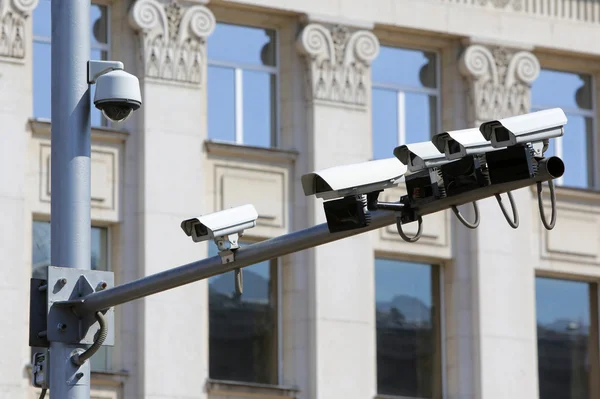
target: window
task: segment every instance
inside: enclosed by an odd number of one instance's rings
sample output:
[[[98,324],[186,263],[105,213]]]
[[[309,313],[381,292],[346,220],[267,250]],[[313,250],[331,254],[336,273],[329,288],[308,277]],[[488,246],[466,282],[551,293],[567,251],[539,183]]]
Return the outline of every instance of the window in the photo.
[[[50,0],[41,0],[33,13],[33,83],[34,93],[33,100],[34,106],[33,117],[51,119],[51,4]],[[107,60],[110,46],[109,41],[109,9],[105,6],[92,4],[90,8],[91,30],[91,50],[90,59],[101,60]],[[107,126],[108,122],[101,112],[92,105],[91,126]],[[95,85],[92,85],[90,92],[91,100],[93,100]]]
[[[378,394],[400,396],[404,398],[430,398],[441,399],[442,395],[441,361],[440,298],[440,288],[439,267],[430,265],[383,259],[375,259],[377,363],[377,378]]]
[[[396,146],[408,143],[427,141],[438,131],[439,109],[440,100],[437,58],[435,53],[406,49],[381,46],[379,55],[372,63],[372,123],[374,159],[381,159],[393,157],[393,150]]]
[[[593,152],[595,147],[594,140],[594,135],[596,123],[594,98],[592,94],[593,90],[593,81],[590,75],[544,69],[532,84],[532,110],[536,110],[559,107],[565,111],[569,122],[565,127],[564,136],[552,140],[546,156],[555,155],[561,157],[567,166],[564,175],[556,182],[562,185],[579,188],[589,188],[594,186],[594,170],[595,159]]]
[[[209,375],[211,379],[268,384],[278,384],[278,355],[279,351],[277,305],[278,294],[277,283],[277,260],[267,261],[243,268],[243,294],[239,297],[235,292],[233,272],[212,277],[208,280],[209,286],[209,316],[210,320],[209,345]],[[216,246],[210,245],[209,256],[217,255]]]
[[[600,393],[598,389],[599,370],[598,359],[598,285],[593,283],[538,277],[536,283],[537,344],[538,348],[538,370],[540,399],[580,399],[597,398]]]
[[[265,147],[276,146],[277,134],[277,82],[278,72],[276,31],[252,27],[218,23],[215,30],[208,40],[208,135],[210,139],[248,145]]]
[[[42,278],[46,276],[41,269],[50,265],[51,235],[51,227],[50,222],[38,221],[34,221],[32,232],[32,273],[33,277]],[[91,234],[91,268],[94,270],[102,270],[106,271],[110,270],[108,242],[108,232],[106,228],[92,227]],[[92,371],[105,371],[111,369],[111,347],[104,346],[90,359]],[[31,348],[35,352],[36,348]]]

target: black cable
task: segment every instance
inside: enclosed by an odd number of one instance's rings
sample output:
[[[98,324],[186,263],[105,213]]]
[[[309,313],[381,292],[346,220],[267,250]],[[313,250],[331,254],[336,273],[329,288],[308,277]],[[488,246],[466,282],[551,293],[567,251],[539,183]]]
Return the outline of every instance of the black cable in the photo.
[[[472,202],[475,214],[475,221],[472,223],[467,221],[463,216],[455,205],[452,205],[452,209],[454,213],[460,222],[466,227],[470,229],[476,229],[479,225],[480,221],[480,217],[477,202],[475,201],[473,202]]]
[[[402,228],[402,224],[399,218],[397,218],[396,227],[397,225],[397,230],[400,236],[407,242],[414,242],[418,241],[421,237],[422,231],[422,217],[418,215],[418,230],[415,236],[411,237],[407,236],[404,232]]]
[[[542,182],[537,182],[538,205],[540,213],[540,216],[542,223],[547,230],[551,230],[555,227],[556,219],[556,199],[553,180],[549,180],[548,184],[550,192],[551,206],[551,220],[549,225],[547,222],[545,212],[543,207],[542,196]]]
[[[43,389],[42,388],[41,393],[39,397],[39,399],[44,399],[47,391],[47,389]]]
[[[513,216],[513,220],[511,220],[506,209],[505,208],[501,198],[500,194],[494,194],[497,200],[503,214],[505,218],[508,223],[513,229],[517,229],[519,225],[519,216],[518,211],[515,205],[514,199],[510,190],[507,194],[511,205]]]

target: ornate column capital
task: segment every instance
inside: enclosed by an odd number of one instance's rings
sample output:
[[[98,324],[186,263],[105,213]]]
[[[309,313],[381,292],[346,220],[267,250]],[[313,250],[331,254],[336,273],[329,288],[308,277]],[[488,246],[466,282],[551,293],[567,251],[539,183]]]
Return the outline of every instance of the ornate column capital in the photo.
[[[478,126],[483,121],[517,115],[530,112],[531,102],[531,84],[538,77],[540,70],[540,65],[537,57],[530,52],[509,49],[501,46],[488,47],[478,44],[473,44],[466,48],[460,59],[459,68],[462,75],[467,79],[468,85],[469,115],[469,122],[471,126]]]
[[[25,56],[25,52],[27,40],[25,37],[25,21],[38,4],[38,0],[0,0],[0,59],[24,60]]]
[[[137,0],[130,10],[129,21],[132,27],[139,32],[145,76],[175,82],[202,84],[206,61],[206,40],[215,29],[216,21],[212,12],[203,5],[194,5],[186,7],[174,0],[168,2],[155,0]]]
[[[308,101],[314,100],[360,106],[366,106],[368,97],[370,93],[371,82],[370,65],[379,52],[379,42],[376,36],[370,31],[360,30],[352,32],[344,26],[336,25],[329,27],[313,23],[304,27],[297,40],[297,49],[304,57],[306,61],[308,81],[307,92]]]

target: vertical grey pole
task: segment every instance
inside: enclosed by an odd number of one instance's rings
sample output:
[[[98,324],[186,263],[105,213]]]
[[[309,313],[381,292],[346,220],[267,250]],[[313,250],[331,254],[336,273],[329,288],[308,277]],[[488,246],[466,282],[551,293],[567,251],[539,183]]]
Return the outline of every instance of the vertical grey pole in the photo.
[[[52,30],[51,39],[51,123],[51,265],[89,270],[91,260],[90,245],[91,227],[90,204],[90,151],[90,98],[87,80],[87,64],[90,54],[90,0],[52,0],[51,5]],[[52,399],[90,399],[90,368],[88,360],[79,368],[70,361],[71,353],[79,347],[51,341],[50,350],[50,395]]]

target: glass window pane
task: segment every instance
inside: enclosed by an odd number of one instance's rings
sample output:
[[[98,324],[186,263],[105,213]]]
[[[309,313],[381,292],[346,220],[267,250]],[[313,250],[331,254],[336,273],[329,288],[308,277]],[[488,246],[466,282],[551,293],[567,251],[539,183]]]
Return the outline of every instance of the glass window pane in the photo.
[[[536,305],[540,399],[551,399],[558,398],[565,399],[588,398],[590,363],[590,356],[594,356],[590,351],[590,300],[597,300],[590,297],[590,287],[588,283],[546,278],[536,278]]]
[[[33,117],[51,119],[51,45],[45,43],[33,42],[33,86],[34,90],[33,101]]]
[[[51,38],[51,4],[50,0],[40,0],[37,6],[33,11],[32,15],[33,31],[34,36]]]
[[[91,34],[92,45],[97,44],[108,44],[108,9],[106,6],[96,5],[92,4],[90,8]]]
[[[418,142],[429,141],[432,135],[437,133],[437,108],[436,97],[424,94],[416,93],[405,93],[405,115],[406,143],[414,143]]]
[[[592,109],[592,80],[590,75],[543,69],[538,78],[532,83],[532,104],[537,107],[542,107],[546,108],[555,107],[561,107],[575,109]]]
[[[382,259],[375,259],[376,297],[377,353],[377,377],[379,394],[424,398],[438,397],[440,391],[441,371],[439,343],[439,326],[437,312],[438,305],[436,292],[438,285],[436,271],[429,265]]]
[[[245,26],[217,23],[215,30],[208,39],[208,54],[209,60],[221,61],[257,65],[276,66],[276,52],[275,31],[267,29]]]
[[[209,138],[225,141],[235,142],[235,70],[230,68],[225,68],[210,66],[208,68],[207,98],[208,102],[208,134]]]
[[[592,159],[588,157],[588,149],[591,149],[592,125],[592,119],[580,116],[567,114],[568,123],[565,127],[565,131],[562,139],[562,158],[565,164],[565,172],[563,178],[563,185],[572,187],[585,188],[589,186],[589,169],[591,165]]]
[[[402,85],[400,86],[433,88],[437,88],[436,75],[436,55],[432,53],[415,50],[382,46],[378,55],[372,63],[372,79],[375,84]]]
[[[240,297],[235,294],[234,273],[231,272],[209,278],[210,350],[209,348],[210,378],[235,381],[270,384],[277,384],[277,351],[278,347],[277,334],[277,313],[276,308],[277,288],[276,269],[268,261],[243,268],[244,291]],[[209,256],[217,255],[216,246],[210,245]]]
[[[396,91],[375,88],[372,91],[372,126],[373,148],[373,159],[383,159],[393,157],[393,150],[398,144],[399,139],[398,126],[398,95]]]
[[[242,77],[243,85],[243,126],[244,144],[256,146],[262,146],[267,147],[272,144],[272,138],[274,134],[275,120],[275,116],[273,112],[274,108],[275,76],[267,72],[247,71],[243,71]]]

